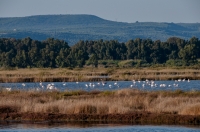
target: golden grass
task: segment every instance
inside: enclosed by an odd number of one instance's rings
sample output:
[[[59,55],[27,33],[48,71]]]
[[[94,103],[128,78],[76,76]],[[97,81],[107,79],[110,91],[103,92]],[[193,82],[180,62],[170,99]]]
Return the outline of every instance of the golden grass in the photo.
[[[155,113],[167,113],[183,115],[200,115],[200,92],[196,91],[191,92],[175,91],[168,92],[166,91],[156,91],[152,92],[142,91],[134,89],[122,89],[124,90],[110,91],[94,91],[90,92],[82,91],[66,91],[62,92],[52,91],[53,92],[47,91],[43,92],[33,91],[12,91],[0,90],[0,113],[2,112],[1,110],[5,107],[17,112],[23,112],[46,113],[50,113],[73,114],[121,114],[134,112],[139,111],[145,111]]]
[[[110,80],[142,80],[148,79],[151,80],[173,80],[181,78],[182,79],[186,78],[193,79],[200,79],[200,70],[196,69],[179,69],[159,68],[154,69],[142,68],[138,69],[132,68],[125,69],[121,68],[93,68],[88,67],[84,68],[76,68],[72,69],[62,68],[53,68],[55,69],[47,68],[36,68],[24,69],[4,70],[0,70],[0,82],[38,82],[43,81],[41,82],[62,81],[90,81],[96,79],[96,80],[100,80],[103,78],[99,78],[103,76],[107,76],[110,78],[105,78],[103,79]]]

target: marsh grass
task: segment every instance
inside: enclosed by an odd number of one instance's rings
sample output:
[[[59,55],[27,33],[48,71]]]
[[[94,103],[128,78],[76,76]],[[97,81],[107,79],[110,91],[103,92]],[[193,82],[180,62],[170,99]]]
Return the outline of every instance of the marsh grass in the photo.
[[[5,109],[11,112],[23,112],[46,113],[51,113],[74,114],[121,114],[142,111],[150,112],[155,113],[166,113],[184,115],[200,115],[200,91],[191,91],[187,92],[181,91],[143,91],[135,89],[121,89],[123,90],[109,91],[93,91],[89,92],[83,91],[66,91],[62,92],[54,91],[31,91],[21,91],[17,90],[13,91],[0,90],[0,113],[5,112]]]
[[[0,71],[0,82],[32,82],[49,81],[47,82],[56,81],[91,81],[91,79],[101,80],[103,78],[99,78],[98,77],[107,76],[106,80],[123,80],[121,81],[128,80],[143,80],[147,79],[152,80],[175,80],[180,78],[183,79],[188,79],[186,78],[193,79],[200,79],[200,71],[197,69],[174,69],[165,67],[164,69],[159,67],[155,68],[116,68],[118,67],[110,68],[94,68],[86,67],[84,68],[76,68],[72,69],[64,68],[53,68],[55,69],[47,68],[38,68],[16,69],[8,70],[2,69]],[[97,77],[97,78],[90,78],[92,77]]]

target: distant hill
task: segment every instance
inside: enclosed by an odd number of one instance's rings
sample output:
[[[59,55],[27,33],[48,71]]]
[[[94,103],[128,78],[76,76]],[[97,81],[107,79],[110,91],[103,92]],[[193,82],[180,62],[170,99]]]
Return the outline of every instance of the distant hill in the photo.
[[[39,40],[45,40],[46,38],[53,37],[58,39],[62,39],[67,41],[71,46],[80,40],[97,40],[101,39],[108,40],[113,40],[111,39],[117,40],[121,42],[125,42],[131,39],[140,38],[149,38],[153,40],[157,40],[158,39],[164,41],[173,36],[179,37],[184,39],[188,39],[194,36],[200,39],[200,23],[166,23],[146,22],[142,22],[128,23],[111,21],[103,19],[93,15],[37,15],[39,16],[20,17],[4,18],[0,18],[0,38],[6,37],[19,38],[31,37],[31,38]]]

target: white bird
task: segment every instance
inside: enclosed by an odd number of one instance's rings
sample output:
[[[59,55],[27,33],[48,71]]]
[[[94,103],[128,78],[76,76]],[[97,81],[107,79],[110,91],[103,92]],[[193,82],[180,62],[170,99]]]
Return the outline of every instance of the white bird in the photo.
[[[42,82],[40,80],[40,86],[42,86]]]
[[[54,89],[54,86],[51,85],[49,88],[50,90]]]
[[[166,84],[160,84],[160,87],[166,87]]]
[[[93,89],[95,86],[94,82],[92,85]]]
[[[25,86],[25,83],[22,83],[22,86]]]
[[[106,82],[103,82],[102,80],[102,86],[105,86]]]
[[[57,89],[54,85],[54,83],[49,84],[47,85],[47,89],[52,90],[57,90]]]
[[[111,88],[112,86],[110,83],[109,87]]]
[[[40,89],[38,88],[36,88],[36,91],[40,91]]]
[[[4,88],[8,91],[11,91],[11,88]]]
[[[176,83],[172,84],[175,86],[173,87],[178,87],[178,84],[174,84]]]

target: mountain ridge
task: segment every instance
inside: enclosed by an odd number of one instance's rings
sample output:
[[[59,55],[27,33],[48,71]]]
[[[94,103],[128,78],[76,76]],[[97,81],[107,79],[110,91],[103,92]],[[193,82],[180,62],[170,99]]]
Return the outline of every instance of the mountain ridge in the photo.
[[[149,38],[153,40],[158,40],[164,41],[170,37],[178,37],[184,39],[188,39],[194,36],[200,38],[200,23],[177,23],[155,22],[137,22],[133,23],[119,22],[107,20],[93,15],[78,14],[76,15],[40,15],[21,17],[16,17],[0,18],[0,38],[6,37],[21,38],[30,37],[34,39],[43,40],[50,37],[53,37],[57,39],[61,39],[67,41],[71,46],[80,40],[96,40],[100,39],[109,40],[115,39],[121,42],[125,42],[131,39],[140,38]]]

